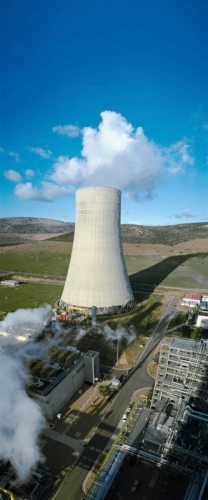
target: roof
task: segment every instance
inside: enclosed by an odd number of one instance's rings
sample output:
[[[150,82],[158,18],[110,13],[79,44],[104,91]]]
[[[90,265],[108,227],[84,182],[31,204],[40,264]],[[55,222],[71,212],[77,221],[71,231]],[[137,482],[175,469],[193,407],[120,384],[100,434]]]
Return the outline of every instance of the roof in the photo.
[[[199,300],[200,302],[201,298],[201,295],[193,294],[187,294],[183,297],[186,299],[195,300]]]
[[[98,354],[98,352],[92,350],[88,350],[90,351],[86,351],[88,352],[83,355],[89,357],[93,358],[97,356]]]

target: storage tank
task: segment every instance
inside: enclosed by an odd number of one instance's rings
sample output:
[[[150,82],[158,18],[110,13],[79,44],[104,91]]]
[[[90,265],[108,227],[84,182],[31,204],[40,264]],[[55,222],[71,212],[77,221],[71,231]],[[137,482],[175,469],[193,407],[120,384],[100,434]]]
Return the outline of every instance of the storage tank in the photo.
[[[121,197],[121,192],[115,188],[101,187],[89,187],[76,190],[76,219],[74,240],[72,253],[67,276],[61,299],[59,304],[63,309],[67,311],[70,305],[81,307],[88,308],[90,313],[95,306],[97,315],[110,314],[117,314],[132,309],[135,305],[134,299],[124,259],[121,240],[120,219]]]

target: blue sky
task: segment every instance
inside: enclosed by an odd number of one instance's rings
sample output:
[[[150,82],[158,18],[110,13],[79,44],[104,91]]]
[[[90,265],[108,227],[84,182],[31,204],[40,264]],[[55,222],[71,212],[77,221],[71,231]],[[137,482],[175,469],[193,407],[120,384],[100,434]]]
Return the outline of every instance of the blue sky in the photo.
[[[75,190],[81,186],[102,185],[116,187],[122,190],[122,223],[158,225],[208,221],[208,5],[206,0],[144,0],[58,0],[8,0],[0,5],[1,55],[0,108],[1,217],[41,217],[67,221],[75,221]]]

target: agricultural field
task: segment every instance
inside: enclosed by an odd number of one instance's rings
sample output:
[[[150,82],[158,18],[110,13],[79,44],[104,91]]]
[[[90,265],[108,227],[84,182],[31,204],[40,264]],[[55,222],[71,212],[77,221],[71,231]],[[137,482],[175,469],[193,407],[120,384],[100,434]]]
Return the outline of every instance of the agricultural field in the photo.
[[[46,241],[42,241],[40,242],[32,243],[9,247],[2,247],[0,250],[0,270],[12,270],[20,272],[24,272],[34,274],[36,273],[46,275],[48,274],[53,275],[66,275],[70,259],[71,251],[71,243],[62,243]]]
[[[25,308],[35,308],[47,303],[53,306],[56,301],[60,298],[64,286],[56,285],[52,285],[32,283],[28,283],[15,288],[4,287],[0,287],[0,319],[3,319],[4,314],[9,312],[13,312],[18,309]]]
[[[208,239],[204,239],[182,243],[174,246],[151,244],[149,245],[145,244],[123,243],[124,254],[128,272],[131,282],[138,282],[156,284],[162,284],[170,286],[183,286],[197,288],[197,287],[208,288]],[[38,274],[58,276],[66,276],[70,259],[72,248],[72,242],[46,240],[8,247],[0,247],[0,270],[11,270],[33,274]]]
[[[191,287],[196,288],[200,287],[204,288],[208,288],[208,253],[199,253],[195,254],[183,254],[165,257],[159,256],[144,256],[140,255],[136,256],[125,256],[126,263],[131,282],[150,283],[154,285],[162,284],[168,286]]]

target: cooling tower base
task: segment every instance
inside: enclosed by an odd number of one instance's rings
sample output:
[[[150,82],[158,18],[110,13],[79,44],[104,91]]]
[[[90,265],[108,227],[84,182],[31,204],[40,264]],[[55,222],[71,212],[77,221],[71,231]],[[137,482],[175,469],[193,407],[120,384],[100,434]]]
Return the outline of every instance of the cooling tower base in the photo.
[[[92,316],[92,308],[96,309],[96,315],[99,316],[113,316],[128,312],[129,311],[135,308],[135,301],[133,297],[131,300],[130,300],[125,304],[107,307],[99,307],[91,306],[93,307],[83,306],[79,306],[74,304],[70,304],[65,302],[62,300],[59,301],[58,306],[60,308],[67,313],[74,309],[83,313],[88,310],[89,316]],[[84,317],[87,317],[86,313]]]

